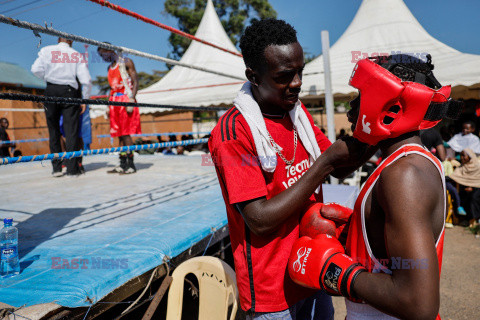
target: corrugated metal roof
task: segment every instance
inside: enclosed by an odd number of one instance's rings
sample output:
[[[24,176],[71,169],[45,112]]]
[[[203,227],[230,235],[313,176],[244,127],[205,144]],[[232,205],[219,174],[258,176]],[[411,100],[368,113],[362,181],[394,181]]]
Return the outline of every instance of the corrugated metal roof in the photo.
[[[24,69],[16,64],[5,62],[0,62],[0,83],[6,83],[28,88],[45,89],[46,83],[42,80],[33,75],[31,72]]]

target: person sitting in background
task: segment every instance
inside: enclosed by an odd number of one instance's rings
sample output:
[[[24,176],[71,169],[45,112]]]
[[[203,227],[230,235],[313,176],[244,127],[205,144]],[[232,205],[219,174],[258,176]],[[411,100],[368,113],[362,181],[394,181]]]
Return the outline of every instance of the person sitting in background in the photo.
[[[439,132],[441,136],[443,141],[449,141],[453,136],[454,135],[450,134],[450,131],[448,126],[443,126],[445,127],[441,127]]]
[[[445,170],[445,175],[448,176],[453,169],[450,161],[446,160],[446,150],[443,141],[442,136],[434,127],[429,129],[420,131],[420,137],[423,145],[442,162]],[[446,187],[453,200],[453,204],[455,205],[457,213],[460,215],[466,215],[465,211],[461,204],[461,200],[456,188],[448,177],[446,177]],[[451,223],[446,226],[449,227],[454,227]]]
[[[462,216],[466,216],[466,212],[462,205],[461,199],[457,189],[453,180],[446,176],[446,188],[452,198],[453,204],[456,208],[457,214],[461,215]],[[450,228],[453,227],[453,224],[448,224],[450,225],[445,225]]]
[[[172,155],[176,154],[176,148],[170,147],[166,147],[162,152],[163,154],[168,155]],[[168,142],[173,142],[177,141],[177,136],[174,134],[170,134],[168,137]]]
[[[446,151],[444,146],[442,137],[438,131],[434,127],[429,129],[420,131],[420,137],[423,145],[439,159],[443,162],[446,158]]]
[[[4,118],[0,118],[0,158],[9,157],[10,157],[10,148],[15,148],[15,144],[10,143],[10,139],[8,133],[5,131],[9,128],[9,123],[8,119]]]
[[[474,134],[476,127],[474,121],[469,120],[463,123],[462,132],[455,135],[447,142],[450,147],[457,153],[461,152],[467,148],[471,149],[475,154],[480,154],[480,138]]]
[[[155,142],[149,139],[145,140],[141,138],[138,138],[134,141],[134,145],[145,145],[152,144]],[[151,149],[144,149],[134,151],[137,152],[139,154],[153,154],[155,153],[155,149],[153,148]]]
[[[172,134],[169,135],[169,142],[172,142],[177,141],[177,137],[176,135],[172,133]]]
[[[194,138],[192,134],[188,134],[190,135],[182,135],[181,139],[182,141],[189,140],[193,140]],[[193,150],[193,145],[187,145],[189,146],[184,146],[184,150],[190,152]]]
[[[184,155],[185,149],[183,146],[179,146],[176,148],[177,152],[176,154],[179,155]]]
[[[480,162],[472,149],[466,148],[461,153],[461,161],[462,165],[453,171],[454,172],[448,177],[460,185],[460,197],[462,202],[468,211],[469,217],[474,219],[470,225],[478,225],[478,221],[480,220]]]
[[[343,128],[341,129],[340,130],[340,131],[336,138],[337,140],[347,136],[350,136],[345,132],[347,131]]]
[[[158,135],[157,137],[158,143],[163,143],[167,141],[163,141],[163,139],[161,135]],[[165,147],[160,147],[155,151],[158,153],[163,153],[163,152],[165,149]]]

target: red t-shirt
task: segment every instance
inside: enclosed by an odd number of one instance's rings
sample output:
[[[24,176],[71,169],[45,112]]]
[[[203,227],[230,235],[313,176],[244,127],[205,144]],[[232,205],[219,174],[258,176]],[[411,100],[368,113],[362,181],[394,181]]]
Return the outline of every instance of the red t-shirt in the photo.
[[[226,206],[240,300],[242,309],[258,312],[275,312],[284,310],[315,292],[297,285],[291,280],[286,269],[293,242],[299,238],[299,215],[292,216],[275,232],[267,237],[260,237],[251,232],[234,204],[261,197],[271,198],[285,190],[301,177],[310,166],[308,154],[299,138],[294,162],[289,168],[277,153],[277,167],[273,173],[265,172],[258,163],[254,141],[247,122],[234,106],[226,112],[212,131],[209,143],[209,147],[221,187]],[[282,153],[287,160],[293,159],[294,136],[293,125],[290,118],[287,114],[284,118],[265,117],[266,127],[275,142],[283,148]],[[314,124],[311,116],[302,105],[313,127],[319,147],[322,152],[332,144],[325,136]],[[322,193],[309,197],[312,202],[322,201]]]

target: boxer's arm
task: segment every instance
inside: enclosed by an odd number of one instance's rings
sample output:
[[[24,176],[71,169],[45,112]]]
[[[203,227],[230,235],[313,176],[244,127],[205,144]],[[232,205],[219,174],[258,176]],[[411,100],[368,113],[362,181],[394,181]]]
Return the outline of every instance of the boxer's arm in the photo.
[[[439,270],[435,246],[435,240],[432,228],[432,214],[439,200],[439,188],[437,180],[420,169],[399,160],[397,166],[386,168],[382,173],[376,187],[376,197],[385,214],[385,239],[389,257],[396,259],[397,264],[392,269],[392,275],[381,273],[360,273],[353,285],[355,295],[381,311],[402,319],[435,319],[439,309]]]
[[[134,99],[135,99],[138,89],[138,76],[136,71],[135,66],[132,60],[128,58],[126,58],[125,61],[125,65],[128,73],[131,79],[133,88],[132,89],[132,94]]]
[[[443,143],[436,145],[436,147],[437,155],[441,162],[445,161],[446,157],[446,150],[443,144]]]
[[[260,236],[268,235],[276,230],[291,216],[295,214],[298,215],[305,209],[305,204],[308,200],[315,190],[334,169],[328,157],[322,155],[306,172],[299,180],[289,188],[268,200],[264,197],[243,202],[237,203],[237,207],[251,231]]]
[[[45,58],[44,56],[44,52],[43,48],[39,51],[38,55],[37,59],[36,59],[31,67],[31,72],[36,76],[39,78],[44,80],[45,75],[45,71],[46,67],[44,62]]]
[[[336,169],[348,166],[358,158],[358,146],[341,140],[338,140],[328,148],[314,163],[299,180],[289,188],[268,200],[264,197],[237,203],[237,207],[239,210],[251,231],[258,235],[266,235],[271,233],[278,229],[289,217],[295,214],[298,215],[305,210],[305,204],[315,190],[325,179],[330,174]]]

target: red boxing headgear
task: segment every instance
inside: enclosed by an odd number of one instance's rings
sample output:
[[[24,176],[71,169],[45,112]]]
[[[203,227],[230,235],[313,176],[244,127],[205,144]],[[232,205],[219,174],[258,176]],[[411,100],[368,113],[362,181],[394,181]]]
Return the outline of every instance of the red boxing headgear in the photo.
[[[433,117],[433,119],[425,119],[426,114],[432,102],[440,104],[448,103],[451,91],[451,86],[445,86],[435,90],[419,83],[404,81],[371,60],[365,59],[359,61],[353,70],[349,84],[360,91],[360,103],[359,114],[353,136],[364,143],[375,145],[380,141],[390,138],[394,138],[409,132],[431,128],[441,121],[442,117]]]

